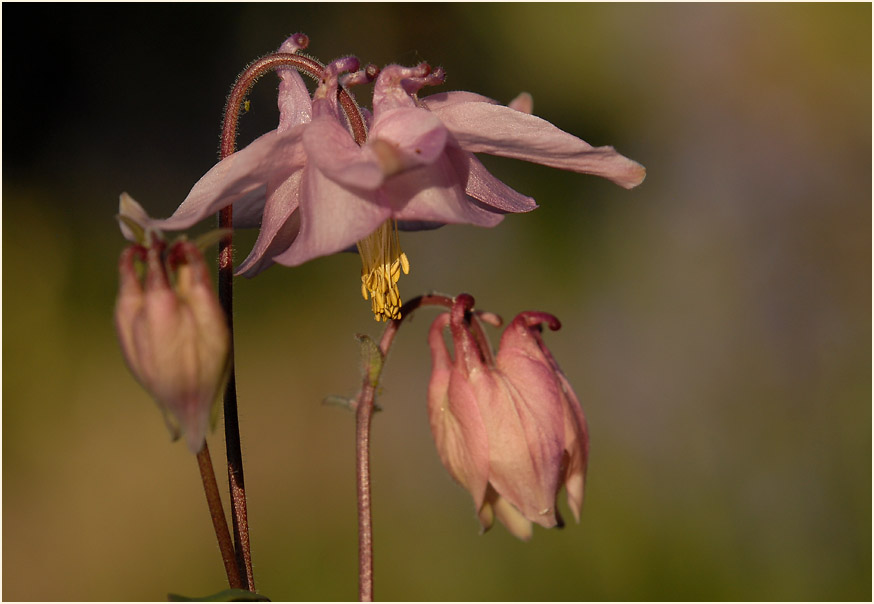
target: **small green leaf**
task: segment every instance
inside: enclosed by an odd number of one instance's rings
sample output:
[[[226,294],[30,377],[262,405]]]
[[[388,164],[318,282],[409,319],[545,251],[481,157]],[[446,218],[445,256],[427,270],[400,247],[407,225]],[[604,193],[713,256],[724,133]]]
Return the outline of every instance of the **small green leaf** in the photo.
[[[350,410],[351,411],[355,411],[356,405],[356,401],[348,397],[344,397],[336,395],[328,395],[323,399],[322,404],[324,405],[335,406]]]
[[[193,602],[197,601],[206,602],[228,602],[232,601],[255,602],[270,602],[268,598],[257,593],[248,591],[243,589],[228,589],[217,593],[202,597],[188,597],[176,594],[168,594],[168,601],[187,602]]]
[[[354,412],[357,407],[357,400],[352,398],[339,396],[340,395],[329,395],[324,398],[322,402],[323,405],[340,407]],[[383,410],[378,404],[374,404],[374,412],[379,412]]]

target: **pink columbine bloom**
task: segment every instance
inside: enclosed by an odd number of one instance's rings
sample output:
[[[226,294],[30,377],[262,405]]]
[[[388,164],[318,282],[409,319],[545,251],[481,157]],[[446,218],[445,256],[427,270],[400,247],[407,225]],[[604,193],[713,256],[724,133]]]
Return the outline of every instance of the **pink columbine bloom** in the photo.
[[[155,400],[161,410],[174,441],[183,433],[191,453],[198,453],[204,444],[205,438],[227,378],[229,358],[230,340],[226,319],[219,305],[210,282],[209,270],[199,249],[191,242],[179,241],[171,245],[165,259],[166,242],[154,236],[149,246],[137,244],[124,249],[119,261],[120,283],[115,312],[116,329],[126,363],[135,377]],[[139,277],[136,266],[138,262],[144,264],[144,276]],[[175,275],[172,283],[167,269]]]
[[[506,107],[472,92],[450,92],[418,99],[421,87],[442,83],[444,73],[425,64],[409,68],[391,64],[382,70],[375,84],[367,142],[357,145],[336,100],[340,72],[358,69],[358,61],[349,57],[330,63],[311,100],[300,76],[292,69],[280,70],[280,126],[218,163],[196,184],[172,217],[152,225],[165,230],[184,229],[227,206],[234,205],[235,227],[261,226],[254,249],[238,268],[238,274],[253,276],[275,263],[291,266],[357,246],[363,261],[362,292],[373,299],[375,316],[394,317],[400,303],[395,283],[401,271],[410,269],[398,243],[397,228],[418,228],[453,223],[496,226],[506,213],[526,212],[538,207],[532,198],[518,193],[490,174],[473,154],[484,153],[520,159],[572,171],[603,176],[629,189],[644,180],[645,168],[608,147],[594,147],[531,114],[531,96],[523,94]],[[294,35],[278,49],[282,52],[296,52],[301,45]]]
[[[574,392],[541,338],[540,325],[545,322],[553,331],[561,326],[555,316],[539,312],[523,312],[516,317],[503,334],[497,356],[493,358],[487,343],[479,341],[471,328],[468,314],[474,302],[470,295],[457,296],[451,312],[440,315],[432,325],[429,335],[433,368],[429,387],[428,408],[431,428],[441,460],[452,476],[472,494],[483,531],[490,529],[495,516],[516,536],[524,540],[531,538],[533,522],[548,528],[564,525],[555,502],[561,486],[566,487],[569,507],[578,522],[582,503],[588,452],[588,435],[586,421]],[[443,338],[443,330],[448,324],[454,345],[454,358],[450,356]]]

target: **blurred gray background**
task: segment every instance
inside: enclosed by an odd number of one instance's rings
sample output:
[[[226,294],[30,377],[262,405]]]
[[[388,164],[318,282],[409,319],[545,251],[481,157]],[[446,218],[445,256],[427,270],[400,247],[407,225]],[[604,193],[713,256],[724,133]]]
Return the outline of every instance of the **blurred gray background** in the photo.
[[[545,338],[575,387],[591,426],[592,453],[582,522],[560,531],[537,530],[531,543],[519,543],[500,526],[480,537],[470,497],[444,472],[431,442],[424,405],[430,363],[425,337],[434,312],[425,309],[402,329],[387,365],[373,439],[376,598],[393,600],[871,600],[871,5],[689,5],[464,4],[74,5],[3,4],[3,598],[7,600],[155,600],[171,592],[200,595],[222,590],[224,576],[194,461],[182,443],[171,444],[159,413],[122,364],[111,321],[122,240],[114,220],[119,192],[128,191],[155,216],[167,216],[216,159],[222,107],[234,78],[250,60],[276,48],[292,32],[308,33],[311,54],[326,61],[351,52],[366,62],[443,65],[449,77],[441,90],[470,90],[507,102],[523,89],[533,94],[535,113],[596,145],[611,144],[649,169],[645,184],[629,192],[598,179],[502,159],[485,163],[509,185],[536,198],[542,207],[489,230],[457,226],[401,237],[413,271],[400,282],[404,298],[429,291],[473,293],[480,307],[510,318],[523,309],[547,310],[560,317],[565,327]],[[356,333],[381,334],[359,292],[359,259],[343,254],[236,282],[237,374],[257,588],[274,600],[348,600],[357,597],[353,417],[319,402],[328,394],[353,395],[358,387]],[[241,129],[242,144],[277,125],[274,75],[258,83]],[[209,439],[218,466],[223,456],[220,431]],[[238,238],[240,260],[255,239],[248,233]]]

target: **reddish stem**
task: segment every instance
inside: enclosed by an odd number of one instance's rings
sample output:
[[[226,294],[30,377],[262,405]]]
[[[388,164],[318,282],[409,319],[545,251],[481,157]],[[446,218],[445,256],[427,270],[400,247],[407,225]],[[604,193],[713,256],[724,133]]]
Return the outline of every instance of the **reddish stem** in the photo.
[[[204,446],[197,455],[198,464],[211,517],[227,575],[230,588],[242,589],[244,585],[235,562],[235,555],[228,528],[207,444],[204,441]]]
[[[368,370],[365,374],[361,391],[356,402],[356,475],[358,498],[359,550],[359,601],[366,602],[373,601],[373,543],[371,499],[370,461],[369,456],[370,434],[375,401],[376,381],[371,379],[372,373]],[[423,306],[437,305],[451,308],[454,302],[452,298],[442,295],[427,295],[414,298],[400,308],[400,319],[394,319],[387,324],[379,345],[382,358],[386,357],[401,324],[408,314]]]
[[[224,400],[225,430],[237,561],[241,574],[246,577],[248,590],[254,591],[249,539],[235,383],[233,347],[233,263],[232,240],[233,216],[232,206],[228,206],[219,212],[219,228],[229,229],[229,233],[219,244],[219,265],[218,286],[220,302],[226,314],[231,335],[230,377]],[[274,53],[254,61],[238,77],[226,105],[222,131],[220,157],[224,159],[234,153],[240,110],[249,89],[263,74],[281,67],[293,67],[317,80],[323,77],[324,65],[306,56],[289,53]],[[372,385],[368,385],[371,391],[357,411],[357,437],[358,463],[360,579],[362,599],[372,600],[372,533],[370,507],[369,440],[374,394]],[[367,132],[360,110],[352,97],[344,88],[339,88],[338,98],[350,125],[354,139],[359,144],[365,144]]]
[[[218,295],[227,319],[231,336],[230,375],[224,398],[225,435],[234,540],[237,564],[241,575],[246,578],[246,589],[255,590],[251,559],[244,478],[235,382],[233,334],[233,209],[230,205],[219,212],[219,228],[228,229],[228,235],[219,243],[218,272]],[[260,76],[279,67],[293,67],[317,79],[321,77],[323,66],[311,58],[289,53],[275,53],[254,61],[238,77],[226,104],[222,132],[220,155],[222,160],[235,152],[237,129],[241,106],[249,90]]]

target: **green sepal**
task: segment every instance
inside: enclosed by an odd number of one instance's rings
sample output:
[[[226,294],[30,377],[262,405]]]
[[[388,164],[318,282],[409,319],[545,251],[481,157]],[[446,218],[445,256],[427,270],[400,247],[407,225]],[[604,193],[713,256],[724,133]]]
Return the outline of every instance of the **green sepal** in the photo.
[[[126,215],[118,214],[114,217],[120,222],[124,224],[133,234],[138,244],[144,245],[146,244],[145,231],[141,225],[132,218]]]
[[[230,602],[228,601],[270,602],[269,598],[259,594],[242,589],[228,589],[217,593],[202,597],[189,597],[176,594],[168,593],[168,601],[191,602],[197,601],[206,602]]]

